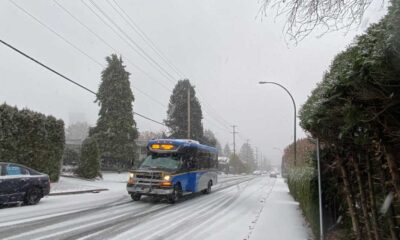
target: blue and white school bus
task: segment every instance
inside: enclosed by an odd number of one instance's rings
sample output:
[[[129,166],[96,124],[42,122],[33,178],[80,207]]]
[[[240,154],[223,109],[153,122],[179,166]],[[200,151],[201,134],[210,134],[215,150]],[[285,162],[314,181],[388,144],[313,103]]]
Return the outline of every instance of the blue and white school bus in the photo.
[[[146,195],[161,197],[165,197],[172,203],[176,202],[179,198],[188,193],[202,192],[206,194],[211,193],[211,187],[217,183],[218,153],[217,149],[209,146],[203,145],[198,142],[193,140],[175,139],[158,139],[156,140],[150,140],[147,145],[148,155],[143,161],[137,169],[130,171],[127,186],[127,190],[134,201],[140,200],[141,196]]]

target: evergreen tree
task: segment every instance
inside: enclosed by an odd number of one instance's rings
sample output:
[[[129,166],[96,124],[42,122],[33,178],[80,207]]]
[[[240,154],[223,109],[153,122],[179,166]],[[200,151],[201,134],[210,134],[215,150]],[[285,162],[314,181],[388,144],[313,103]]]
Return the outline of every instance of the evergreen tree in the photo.
[[[77,123],[73,123],[68,126],[65,131],[65,136],[66,140],[84,140],[88,135],[89,130],[89,126],[88,123],[84,122],[75,122]]]
[[[133,105],[134,97],[130,85],[129,77],[130,73],[126,71],[121,58],[114,54],[106,58],[108,65],[102,72],[102,79],[97,96],[97,101],[100,106],[99,116],[96,126],[90,130],[90,136],[95,137],[98,143],[101,157],[107,159],[109,164],[113,167],[121,168],[128,167],[130,163],[134,160],[135,140],[138,135],[135,122],[133,118]]]
[[[188,79],[178,81],[176,85],[171,96],[167,112],[167,119],[164,121],[171,133],[170,138],[188,138],[188,91],[190,91],[190,138],[199,141],[203,141],[203,128],[202,121],[203,117],[200,103],[195,94],[195,90]]]
[[[244,143],[241,147],[239,155],[239,158],[248,166],[250,170],[254,170],[256,167],[255,161],[254,152],[250,144],[248,143]]]
[[[63,165],[73,165],[78,163],[80,158],[79,155],[79,153],[73,149],[65,146],[64,151],[62,158],[62,161]]]
[[[219,156],[222,156],[223,154],[222,147],[219,141],[217,141],[216,147],[218,151]]]
[[[204,144],[209,146],[216,147],[218,147],[216,146],[220,144],[219,143],[215,136],[215,135],[211,130],[207,129],[204,131],[203,142]]]
[[[232,153],[228,143],[227,143],[224,148],[223,152],[224,156],[229,157],[230,157],[230,156]]]
[[[229,165],[231,169],[232,167],[233,172],[237,174],[241,173],[245,173],[249,172],[248,166],[243,163],[239,158],[237,155],[231,155],[230,158]]]
[[[85,139],[82,145],[81,154],[81,158],[77,169],[76,172],[78,176],[89,179],[92,179],[98,176],[101,176],[100,169],[100,165],[99,150],[98,145],[95,139],[90,137],[86,139]]]

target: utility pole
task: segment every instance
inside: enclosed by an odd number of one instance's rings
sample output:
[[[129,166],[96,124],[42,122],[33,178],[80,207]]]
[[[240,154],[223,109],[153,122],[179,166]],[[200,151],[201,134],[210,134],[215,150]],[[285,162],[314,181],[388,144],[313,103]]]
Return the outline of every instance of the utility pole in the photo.
[[[233,151],[235,157],[236,155],[236,145],[235,136],[238,132],[235,131],[237,126],[236,125],[232,125],[233,130],[232,135],[233,133]]]
[[[187,132],[188,136],[187,134],[188,139],[192,138],[190,137],[191,135],[190,130],[191,132],[191,119],[190,114],[191,108],[190,104],[191,106],[190,99],[191,101],[190,90],[190,86],[188,86],[188,100],[187,104],[188,110],[188,132],[187,130],[188,134]]]
[[[257,165],[258,169],[260,169],[260,164],[258,160],[258,149],[256,145],[255,148],[255,161]]]
[[[247,139],[246,142],[247,147],[246,148],[246,161],[249,165],[249,159],[250,161],[249,156],[250,152],[248,151],[250,150],[249,139]]]

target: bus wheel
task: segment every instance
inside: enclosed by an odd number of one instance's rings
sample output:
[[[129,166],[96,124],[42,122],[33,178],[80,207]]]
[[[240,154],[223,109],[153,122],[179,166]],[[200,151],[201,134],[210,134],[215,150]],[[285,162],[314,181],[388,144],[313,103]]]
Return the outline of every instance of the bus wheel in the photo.
[[[132,200],[135,201],[139,201],[141,198],[141,194],[136,193],[132,193],[131,196]]]
[[[211,179],[208,183],[207,188],[202,191],[204,194],[208,194],[211,193],[212,182]]]
[[[174,189],[172,193],[169,197],[169,199],[168,199],[170,203],[176,203],[182,196],[182,189],[180,184],[176,184],[174,187]]]

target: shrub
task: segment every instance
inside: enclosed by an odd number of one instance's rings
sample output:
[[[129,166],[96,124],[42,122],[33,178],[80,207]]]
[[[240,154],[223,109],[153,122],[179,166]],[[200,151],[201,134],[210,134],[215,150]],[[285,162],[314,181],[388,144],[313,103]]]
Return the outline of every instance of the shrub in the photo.
[[[65,139],[64,132],[64,124],[62,120],[57,120],[56,118],[32,111],[27,109],[20,110],[3,103],[0,107],[0,161],[18,163],[22,164],[49,175],[52,181],[57,181],[59,177],[62,156],[64,148]]]
[[[99,150],[97,142],[94,138],[89,137],[83,142],[81,152],[81,158],[78,166],[77,171],[78,176],[83,177],[88,179],[92,179],[99,176],[101,177],[100,168],[100,159]]]
[[[68,147],[65,147],[62,159],[63,159],[63,165],[75,165],[79,163],[79,159],[80,159],[79,153],[75,150]]]

